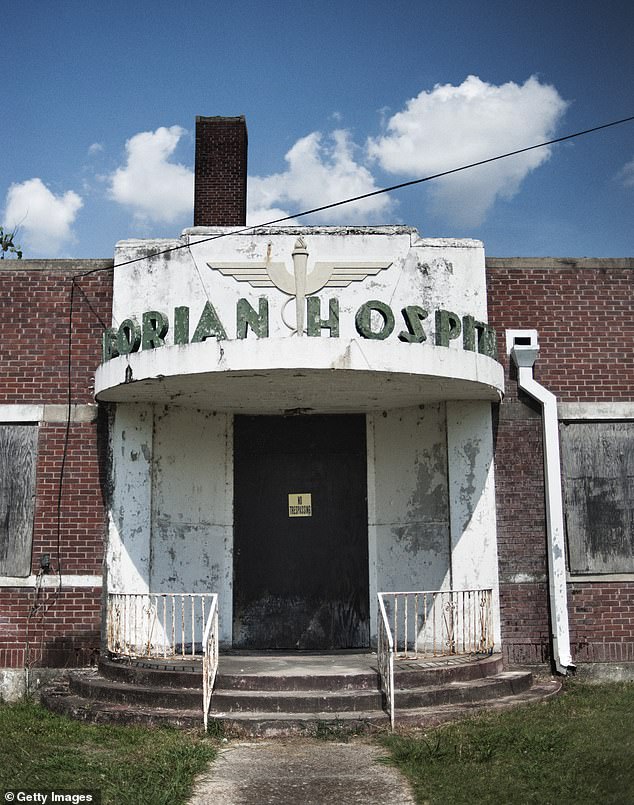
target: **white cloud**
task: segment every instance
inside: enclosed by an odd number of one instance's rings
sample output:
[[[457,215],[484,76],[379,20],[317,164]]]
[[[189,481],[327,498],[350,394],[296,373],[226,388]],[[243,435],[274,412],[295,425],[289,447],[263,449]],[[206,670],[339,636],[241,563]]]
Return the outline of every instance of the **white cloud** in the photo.
[[[378,189],[373,177],[368,169],[354,159],[354,146],[348,132],[344,130],[335,130],[325,139],[320,132],[314,132],[298,140],[285,156],[289,168],[284,172],[263,177],[249,177],[248,192],[248,223],[253,224],[360,195]],[[370,198],[301,218],[301,224],[332,223],[363,224],[368,223],[383,223],[387,212],[393,204],[386,194]]]
[[[460,85],[437,85],[430,91],[424,91],[407,102],[405,109],[388,119],[386,135],[368,139],[367,154],[389,172],[415,178],[437,173],[551,139],[567,105],[554,87],[541,83],[534,75],[521,85],[511,82],[498,86],[487,83],[472,74]],[[429,184],[435,210],[450,222],[475,227],[482,221],[498,197],[510,198],[517,193],[524,178],[549,158],[552,149],[545,147],[436,180]]]
[[[261,207],[255,206],[248,200],[247,219],[247,226],[256,226],[266,224],[270,222],[288,218],[288,220],[280,221],[279,226],[296,226],[302,224],[301,220],[290,217],[288,212],[282,209],[274,207]]]
[[[104,145],[98,142],[95,142],[89,146],[88,153],[91,156],[104,151]]]
[[[193,208],[193,172],[182,165],[173,163],[169,160],[185,130],[179,126],[159,127],[156,131],[140,132],[126,142],[127,160],[125,166],[118,168],[110,177],[110,198],[132,209],[136,219],[142,222],[159,222],[170,223],[187,214],[191,215]]]
[[[26,256],[40,255],[51,256],[57,255],[65,244],[73,240],[72,225],[83,202],[79,195],[73,191],[57,196],[47,188],[40,178],[33,178],[20,183],[15,183],[10,186],[7,195],[3,222],[5,227],[11,229],[18,228],[17,239],[23,247]]]
[[[634,187],[634,158],[626,163],[619,173],[617,178],[619,178],[622,182],[625,187]]]

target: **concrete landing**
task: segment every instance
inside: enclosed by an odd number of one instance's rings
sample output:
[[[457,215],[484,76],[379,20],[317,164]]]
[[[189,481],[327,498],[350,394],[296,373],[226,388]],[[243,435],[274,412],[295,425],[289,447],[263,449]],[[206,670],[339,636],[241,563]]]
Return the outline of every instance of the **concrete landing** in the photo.
[[[386,753],[379,748],[360,742],[343,743],[306,741],[277,741],[271,742],[242,742],[231,744],[222,750],[208,772],[198,778],[190,805],[310,805],[416,805],[408,784],[396,769],[379,761]]]
[[[262,652],[242,654],[238,652],[220,654],[218,674],[251,674],[265,676],[272,674],[283,676],[305,675],[310,676],[355,674],[377,670],[377,654],[356,652],[341,652],[321,653],[298,652],[285,654],[281,652],[269,653]]]

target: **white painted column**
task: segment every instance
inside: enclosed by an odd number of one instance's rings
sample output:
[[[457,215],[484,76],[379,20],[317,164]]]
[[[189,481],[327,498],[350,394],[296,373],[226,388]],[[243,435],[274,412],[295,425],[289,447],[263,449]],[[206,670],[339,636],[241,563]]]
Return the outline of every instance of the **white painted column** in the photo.
[[[149,592],[152,512],[151,497],[152,484],[153,422],[153,409],[150,405],[130,404],[117,404],[112,438],[113,490],[109,518],[107,560],[108,591],[123,593],[144,593]]]
[[[233,569],[233,418],[228,414],[171,406],[167,407],[157,406],[155,413],[154,464],[152,484],[153,524],[151,542],[151,591],[155,593],[217,593],[219,597],[220,641],[231,644],[232,622]]]
[[[495,648],[500,649],[500,625],[498,567],[491,411],[491,403],[484,401],[449,401],[447,405],[447,439],[451,549],[451,585],[453,589],[493,588],[493,617]]]
[[[449,572],[449,518],[444,404],[390,410],[368,416],[368,462],[372,464],[368,474],[368,496],[370,571],[370,594],[375,597],[377,591],[437,590],[448,586]],[[376,619],[376,604],[372,601],[372,617]],[[376,629],[376,620],[373,620],[373,634]]]

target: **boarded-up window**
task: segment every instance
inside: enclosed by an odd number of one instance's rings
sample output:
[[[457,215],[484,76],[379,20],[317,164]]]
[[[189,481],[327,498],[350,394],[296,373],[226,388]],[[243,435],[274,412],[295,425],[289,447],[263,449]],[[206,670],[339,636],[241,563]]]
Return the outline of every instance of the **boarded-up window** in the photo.
[[[561,437],[565,508],[570,569],[571,573],[619,573],[634,572],[634,422],[576,422],[561,425]]]
[[[34,508],[37,437],[38,430],[37,425],[12,425],[2,424],[0,428],[0,576],[28,576],[30,572]]]

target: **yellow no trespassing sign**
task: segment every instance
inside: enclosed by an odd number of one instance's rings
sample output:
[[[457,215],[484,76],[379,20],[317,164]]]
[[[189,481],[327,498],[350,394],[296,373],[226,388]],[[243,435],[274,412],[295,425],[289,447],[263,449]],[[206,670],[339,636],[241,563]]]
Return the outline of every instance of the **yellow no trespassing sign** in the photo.
[[[289,517],[312,517],[312,497],[311,493],[288,493],[288,501]]]

